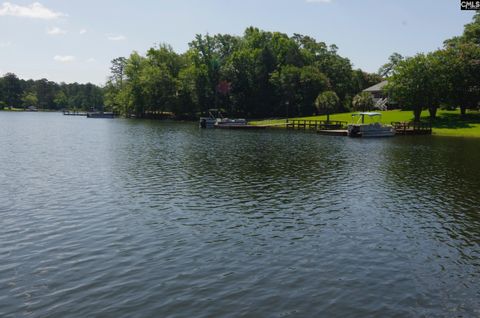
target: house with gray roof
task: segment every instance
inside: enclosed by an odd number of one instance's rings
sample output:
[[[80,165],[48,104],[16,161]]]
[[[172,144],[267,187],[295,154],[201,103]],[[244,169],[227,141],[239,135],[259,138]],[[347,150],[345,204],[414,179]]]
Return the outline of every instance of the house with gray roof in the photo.
[[[363,90],[363,92],[367,92],[371,94],[375,104],[374,107],[376,109],[383,110],[387,110],[388,108],[389,101],[388,97],[384,91],[383,89],[388,83],[387,79],[377,84]]]

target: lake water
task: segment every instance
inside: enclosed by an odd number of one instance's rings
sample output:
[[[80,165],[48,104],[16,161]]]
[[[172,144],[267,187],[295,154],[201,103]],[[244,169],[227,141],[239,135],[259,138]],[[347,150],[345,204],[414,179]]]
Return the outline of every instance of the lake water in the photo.
[[[368,140],[321,136],[309,132],[200,130],[196,124],[114,119],[89,119],[52,113],[3,113],[0,118],[0,317],[7,317],[438,317],[480,317],[480,140],[426,136]]]

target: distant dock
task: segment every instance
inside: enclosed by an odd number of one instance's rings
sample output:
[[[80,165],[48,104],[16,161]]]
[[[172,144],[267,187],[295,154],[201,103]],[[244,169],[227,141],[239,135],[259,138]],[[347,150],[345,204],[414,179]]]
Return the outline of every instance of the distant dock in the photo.
[[[114,118],[115,116],[113,112],[88,112],[87,114],[87,118]]]
[[[70,116],[87,116],[87,112],[82,112],[74,111],[64,110],[63,113],[63,115]]]
[[[70,116],[84,116],[88,118],[114,118],[115,116],[116,115],[112,112],[82,112],[65,110],[63,111],[63,115]]]

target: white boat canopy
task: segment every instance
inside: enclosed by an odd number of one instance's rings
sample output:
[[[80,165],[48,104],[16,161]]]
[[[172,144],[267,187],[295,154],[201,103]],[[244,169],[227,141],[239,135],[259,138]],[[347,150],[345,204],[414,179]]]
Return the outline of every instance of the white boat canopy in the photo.
[[[381,116],[381,113],[375,112],[360,112],[362,113],[358,113],[352,114],[352,117],[357,116],[371,116],[369,117],[377,116]]]
[[[365,119],[368,115],[368,119],[369,117],[371,121],[376,122],[380,122],[382,114],[377,112],[362,112],[358,113],[352,114],[352,121],[357,121],[357,125],[359,123],[363,124],[365,123]]]

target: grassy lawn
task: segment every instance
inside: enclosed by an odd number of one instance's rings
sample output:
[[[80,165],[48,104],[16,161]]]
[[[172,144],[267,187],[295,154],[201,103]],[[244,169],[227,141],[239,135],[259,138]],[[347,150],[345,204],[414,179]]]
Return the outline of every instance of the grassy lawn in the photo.
[[[10,109],[6,107],[4,109],[0,109],[0,111],[24,111],[24,109],[22,108],[12,108]]]
[[[454,111],[438,110],[437,115],[438,118],[432,123],[434,135],[468,137],[480,137],[480,112],[476,111],[468,111],[466,117],[463,119],[460,118],[460,112],[457,110]],[[401,122],[408,122],[413,120],[413,113],[409,111],[391,110],[393,111],[380,111],[382,114],[382,123]],[[285,119],[275,119],[271,120],[267,120],[248,122],[253,125],[271,125],[280,127],[284,127]],[[330,120],[351,122],[351,118],[352,113],[342,113],[340,114],[335,114],[330,116]],[[326,120],[326,115],[316,116],[293,118],[290,119],[311,120]],[[422,113],[422,120],[429,121],[429,114],[427,110]]]

